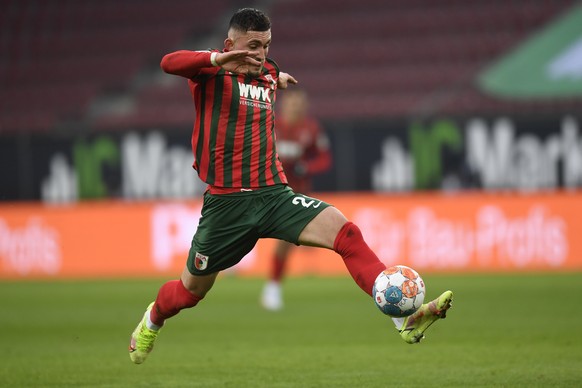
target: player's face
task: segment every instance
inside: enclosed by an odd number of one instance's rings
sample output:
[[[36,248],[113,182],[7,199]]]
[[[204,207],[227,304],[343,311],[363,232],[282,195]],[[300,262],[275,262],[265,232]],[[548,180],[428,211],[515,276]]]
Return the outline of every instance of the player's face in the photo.
[[[271,30],[263,31],[247,31],[245,32],[229,30],[229,36],[226,44],[232,47],[226,47],[230,50],[247,50],[256,53],[253,57],[260,62],[260,66],[252,66],[249,71],[249,74],[253,76],[259,76],[265,61],[266,60],[271,42]]]

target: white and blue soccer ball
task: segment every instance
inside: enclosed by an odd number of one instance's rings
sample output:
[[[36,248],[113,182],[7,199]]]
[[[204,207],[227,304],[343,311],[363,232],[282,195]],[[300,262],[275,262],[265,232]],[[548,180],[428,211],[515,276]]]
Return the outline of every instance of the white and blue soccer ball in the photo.
[[[388,268],[378,275],[374,284],[372,293],[376,306],[385,314],[394,317],[405,317],[410,315],[417,311],[423,303],[426,291],[424,282],[417,271],[409,267],[401,265],[396,265]]]

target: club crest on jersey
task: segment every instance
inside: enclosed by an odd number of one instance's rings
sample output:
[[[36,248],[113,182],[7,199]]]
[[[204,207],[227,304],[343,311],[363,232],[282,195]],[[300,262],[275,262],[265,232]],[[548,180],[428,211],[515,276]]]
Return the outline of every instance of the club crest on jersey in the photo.
[[[270,88],[271,90],[275,90],[276,86],[276,82],[275,81],[271,75],[272,74],[267,74],[265,77],[270,84]]]
[[[195,255],[194,264],[196,269],[201,271],[206,269],[208,264],[208,256],[202,255],[202,254],[198,252],[197,251]]]

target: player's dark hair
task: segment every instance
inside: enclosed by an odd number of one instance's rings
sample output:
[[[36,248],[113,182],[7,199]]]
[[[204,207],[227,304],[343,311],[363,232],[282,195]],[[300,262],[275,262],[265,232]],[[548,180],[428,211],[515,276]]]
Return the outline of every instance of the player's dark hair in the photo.
[[[271,27],[271,23],[269,17],[260,10],[252,8],[242,8],[235,12],[230,21],[229,25],[229,29],[233,29],[244,32],[251,31],[268,31]]]

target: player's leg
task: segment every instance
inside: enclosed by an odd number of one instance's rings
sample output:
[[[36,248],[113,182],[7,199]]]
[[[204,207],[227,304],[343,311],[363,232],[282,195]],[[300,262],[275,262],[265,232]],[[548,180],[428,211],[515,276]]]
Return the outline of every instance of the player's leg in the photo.
[[[275,195],[266,202],[272,209],[268,213],[270,217],[265,223],[273,227],[261,231],[261,236],[282,239],[297,244],[333,249],[340,254],[351,275],[362,290],[371,296],[374,281],[379,273],[387,268],[371,250],[365,242],[358,227],[352,223],[336,208],[318,199],[293,192],[291,188],[283,188],[273,194]]]
[[[277,311],[283,308],[282,285],[282,280],[284,276],[287,260],[294,245],[286,241],[281,240],[277,240],[274,252],[271,258],[271,267],[268,280],[264,286],[261,295],[261,304],[266,310]]]
[[[183,309],[194,307],[206,294],[211,289],[219,272],[203,276],[192,275],[189,270],[185,268],[180,279],[169,281],[162,285],[159,290],[155,301],[150,304],[146,310],[142,319],[131,335],[129,350],[131,360],[137,364],[143,363],[153,348],[154,343],[165,320],[177,315]]]
[[[301,244],[320,246],[328,248],[332,247],[336,252],[340,254],[349,272],[361,289],[372,296],[372,290],[376,276],[386,268],[364,241],[361,231],[356,225],[350,222],[335,208],[329,207],[316,216],[304,229],[298,238]],[[423,304],[419,310],[410,316],[402,319],[392,318],[405,342],[412,344],[419,342],[424,336],[424,332],[437,320],[446,317],[446,312],[450,308],[453,296],[451,291],[446,291],[436,299],[426,304]]]
[[[369,247],[364,240],[360,229],[346,218],[339,210],[317,199],[294,193],[290,188],[277,194],[277,199],[268,202],[277,208],[271,215],[277,220],[275,229],[264,231],[263,237],[272,237],[282,239],[303,245],[321,247],[334,250],[341,256],[351,276],[362,290],[371,296],[374,283],[377,277],[386,267]],[[406,320],[401,327],[403,339],[410,343],[418,342],[417,338],[422,336],[424,332],[436,319],[444,317],[444,312],[449,308],[452,294],[449,290],[432,302],[422,306],[418,315],[412,315],[410,319]]]
[[[158,329],[162,327],[166,319],[168,319],[179,313],[180,310],[196,306],[198,302],[204,298],[213,285],[218,274],[218,272],[202,276],[192,275],[186,266],[179,280],[170,281],[161,286],[150,315],[151,319],[151,324],[150,328]]]
[[[180,279],[167,282],[160,289],[154,303],[149,306],[142,320],[132,335],[130,346],[130,356],[133,362],[142,363],[153,348],[153,344],[165,320],[177,314],[183,309],[193,307],[201,300],[212,287],[219,272],[236,264],[254,247],[258,238],[256,231],[245,220],[252,202],[247,196],[225,196],[205,194],[202,214],[189,253],[186,267],[183,271]]]
[[[309,245],[322,247],[335,250],[341,256],[351,276],[362,290],[371,296],[374,282],[379,273],[386,269],[385,265],[380,261],[364,240],[360,229],[346,218],[337,208],[329,206],[306,225],[299,237],[299,243],[303,245]]]

